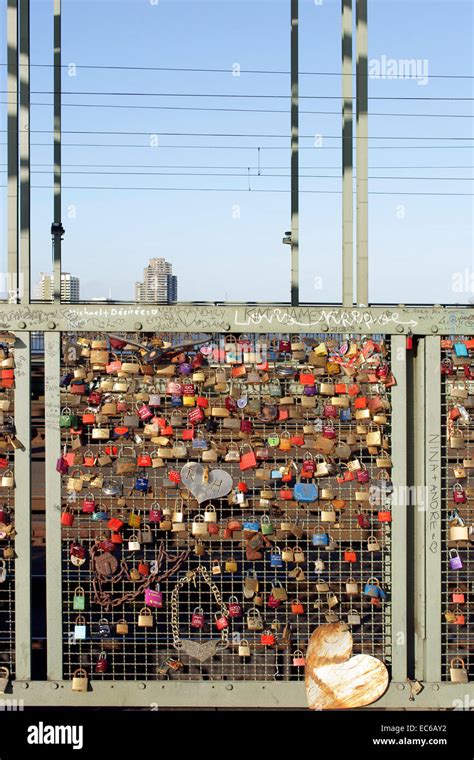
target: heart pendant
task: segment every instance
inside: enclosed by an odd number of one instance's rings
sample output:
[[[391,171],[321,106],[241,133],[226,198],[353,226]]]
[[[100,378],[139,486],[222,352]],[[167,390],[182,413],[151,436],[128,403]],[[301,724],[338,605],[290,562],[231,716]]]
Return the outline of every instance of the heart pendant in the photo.
[[[233,480],[230,474],[224,470],[220,469],[215,469],[209,470],[207,482],[204,479],[204,468],[200,463],[191,463],[185,464],[181,471],[181,481],[186,488],[190,491],[200,504],[206,500],[215,499],[225,496],[231,491],[233,484]]]
[[[212,640],[204,642],[199,642],[191,640],[181,640],[182,645],[181,650],[192,658],[197,660],[202,663],[208,660],[214,656],[216,652],[219,640]]]

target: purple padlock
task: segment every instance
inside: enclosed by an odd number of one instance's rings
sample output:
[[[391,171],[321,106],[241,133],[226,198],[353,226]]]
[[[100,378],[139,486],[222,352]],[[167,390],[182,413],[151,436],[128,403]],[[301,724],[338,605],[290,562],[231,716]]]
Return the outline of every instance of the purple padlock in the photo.
[[[185,362],[180,364],[178,369],[179,369],[180,374],[185,375],[189,375],[192,371],[192,367],[191,363],[187,362]]]
[[[449,560],[450,570],[459,570],[463,568],[462,562],[457,549],[449,549],[449,555],[450,559]]]
[[[317,394],[317,389],[316,385],[305,385],[303,389],[303,395],[308,396],[316,396]]]

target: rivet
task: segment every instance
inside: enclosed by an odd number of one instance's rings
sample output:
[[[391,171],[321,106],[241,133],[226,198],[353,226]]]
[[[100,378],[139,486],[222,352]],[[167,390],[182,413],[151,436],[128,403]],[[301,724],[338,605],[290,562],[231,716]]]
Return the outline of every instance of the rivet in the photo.
[[[328,332],[329,330],[329,326],[327,324],[323,324],[321,327],[321,330],[324,332]]]
[[[436,333],[438,333],[438,329],[439,329],[437,325],[432,325],[431,328],[431,332]]]
[[[59,687],[58,683],[51,683],[50,685],[53,690],[57,690]]]
[[[141,330],[142,328],[142,323],[140,322],[136,322],[134,325],[134,329],[137,330]]]
[[[140,690],[142,690],[146,689],[146,684],[142,682],[139,682],[137,685]]]
[[[56,325],[56,323],[52,321],[49,321],[47,325],[48,329],[52,329],[51,330],[55,329]]]
[[[400,690],[400,691],[405,689],[405,685],[403,683],[399,683],[398,686],[398,690]]]
[[[230,691],[234,688],[232,684],[227,684],[226,687],[226,689]]]
[[[438,691],[439,689],[439,684],[433,684],[433,687],[432,687],[434,691]]]
[[[18,328],[22,330],[26,328],[27,325],[26,324],[24,321],[18,323]]]
[[[231,329],[231,325],[227,323],[228,324],[224,324],[222,328],[224,332],[225,331],[229,331]]]
[[[396,327],[398,333],[403,333],[404,331],[404,329],[402,325],[397,325],[397,329]]]
[[[23,682],[22,684],[22,688],[24,689],[28,689],[29,687],[29,683],[27,682]]]

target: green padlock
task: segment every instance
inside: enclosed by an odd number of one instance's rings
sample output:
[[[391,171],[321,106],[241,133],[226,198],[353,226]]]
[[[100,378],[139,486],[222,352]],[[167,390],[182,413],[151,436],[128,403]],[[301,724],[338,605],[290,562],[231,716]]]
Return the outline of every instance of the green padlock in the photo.
[[[73,605],[73,609],[79,611],[85,611],[85,593],[83,587],[76,587],[74,592]]]
[[[72,414],[70,407],[64,407],[61,413],[59,420],[59,428],[68,428],[77,426],[78,422],[78,418],[76,414]]]
[[[269,436],[268,435],[267,442],[270,447],[276,447],[279,445],[280,439],[278,435],[274,434],[273,434]]]
[[[261,533],[264,535],[270,535],[274,533],[274,527],[270,520],[269,516],[265,514],[261,517]]]

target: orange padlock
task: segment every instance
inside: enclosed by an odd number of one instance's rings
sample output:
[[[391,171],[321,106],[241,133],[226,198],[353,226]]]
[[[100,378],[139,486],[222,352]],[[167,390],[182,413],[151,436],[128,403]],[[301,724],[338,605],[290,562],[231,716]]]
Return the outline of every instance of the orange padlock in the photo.
[[[260,641],[262,645],[270,646],[275,644],[275,637],[271,630],[265,630],[261,635]]]
[[[381,522],[387,522],[385,523],[391,522],[392,517],[391,516],[391,512],[388,510],[383,510],[378,512],[378,521]]]
[[[146,563],[142,562],[141,561],[138,565],[138,572],[144,577],[148,576],[149,572],[149,567]]]
[[[465,603],[465,595],[460,588],[455,588],[452,594],[452,599],[453,603],[461,604]]]
[[[356,552],[352,549],[348,549],[344,551],[344,561],[351,563],[353,563],[357,561],[357,559]]]
[[[294,600],[291,604],[291,612],[296,615],[303,614],[304,612],[304,608],[302,603],[298,600]]]

